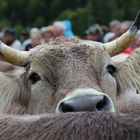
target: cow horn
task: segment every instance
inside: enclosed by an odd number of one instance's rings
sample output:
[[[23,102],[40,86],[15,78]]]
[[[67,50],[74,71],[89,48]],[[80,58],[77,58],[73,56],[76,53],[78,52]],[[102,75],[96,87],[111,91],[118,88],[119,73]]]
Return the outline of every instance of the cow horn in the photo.
[[[1,42],[0,43],[0,54],[4,60],[5,60],[11,63],[12,64],[19,66],[26,66],[28,62],[29,56],[29,52],[21,51],[16,50],[12,48]]]
[[[103,44],[104,47],[111,56],[114,56],[121,53],[123,51],[130,46],[130,44],[134,41],[136,34],[140,27],[140,9],[139,11],[132,26],[131,25],[130,29],[118,38],[116,40],[106,43]]]

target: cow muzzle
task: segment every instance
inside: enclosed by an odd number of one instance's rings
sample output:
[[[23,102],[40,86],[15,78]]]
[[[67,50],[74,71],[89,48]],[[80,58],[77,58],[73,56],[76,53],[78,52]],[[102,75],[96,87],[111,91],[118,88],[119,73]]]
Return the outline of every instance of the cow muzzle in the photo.
[[[64,113],[69,112],[75,112],[92,111],[102,111],[115,112],[115,108],[113,103],[111,99],[107,94],[99,92],[93,89],[77,89],[79,90],[75,90],[72,92],[62,100],[58,103],[56,110],[57,113],[60,112]]]

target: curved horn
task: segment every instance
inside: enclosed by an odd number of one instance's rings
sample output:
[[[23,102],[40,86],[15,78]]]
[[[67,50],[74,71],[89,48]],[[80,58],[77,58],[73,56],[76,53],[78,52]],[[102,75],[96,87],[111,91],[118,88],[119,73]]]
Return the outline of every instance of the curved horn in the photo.
[[[19,66],[23,66],[27,65],[29,57],[29,52],[21,51],[16,50],[12,48],[1,42],[0,43],[0,54],[4,59],[5,60],[11,63],[12,64]]]
[[[116,40],[106,43],[103,44],[104,47],[111,56],[114,56],[120,53],[124,50],[129,47],[130,44],[134,41],[136,34],[140,27],[140,9],[139,11],[132,26],[131,25],[130,29],[118,38]]]

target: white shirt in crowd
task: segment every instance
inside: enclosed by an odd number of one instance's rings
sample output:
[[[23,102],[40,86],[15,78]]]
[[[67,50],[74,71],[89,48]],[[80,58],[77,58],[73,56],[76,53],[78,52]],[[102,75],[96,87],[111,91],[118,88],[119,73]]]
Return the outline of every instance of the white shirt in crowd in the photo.
[[[18,50],[23,51],[23,48],[21,42],[19,40],[15,40],[11,45],[11,47]]]

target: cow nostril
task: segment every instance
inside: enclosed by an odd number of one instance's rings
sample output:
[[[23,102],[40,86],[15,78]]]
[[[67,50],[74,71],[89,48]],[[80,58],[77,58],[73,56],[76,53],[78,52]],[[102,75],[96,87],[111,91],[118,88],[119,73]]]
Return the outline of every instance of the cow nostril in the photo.
[[[97,111],[101,111],[105,108],[108,103],[108,100],[106,96],[105,96],[97,103],[96,107]]]
[[[101,95],[88,95],[76,97],[68,100],[64,100],[59,103],[56,110],[58,112],[64,112],[62,113],[71,112],[75,112],[92,111],[107,111],[114,112],[114,106],[112,101],[108,96],[104,94],[99,94]]]
[[[61,112],[65,113],[68,112],[74,112],[74,110],[70,105],[63,102],[60,104],[59,110],[60,108]]]

